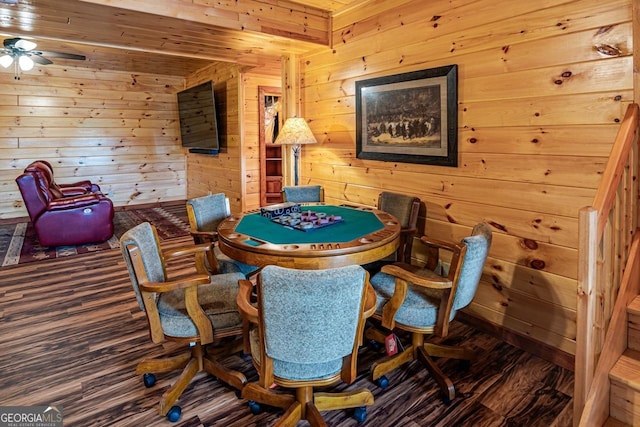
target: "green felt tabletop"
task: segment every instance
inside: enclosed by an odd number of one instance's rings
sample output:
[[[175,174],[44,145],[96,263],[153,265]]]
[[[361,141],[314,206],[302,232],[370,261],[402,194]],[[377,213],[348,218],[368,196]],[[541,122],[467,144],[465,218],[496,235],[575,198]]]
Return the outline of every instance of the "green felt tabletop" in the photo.
[[[341,243],[348,242],[382,229],[384,225],[373,212],[346,207],[319,205],[310,207],[303,207],[303,211],[323,212],[328,215],[341,215],[343,222],[330,225],[321,228],[305,231],[294,229],[274,222],[267,218],[263,217],[258,213],[245,215],[236,227],[235,231],[257,239],[275,244],[316,243]]]

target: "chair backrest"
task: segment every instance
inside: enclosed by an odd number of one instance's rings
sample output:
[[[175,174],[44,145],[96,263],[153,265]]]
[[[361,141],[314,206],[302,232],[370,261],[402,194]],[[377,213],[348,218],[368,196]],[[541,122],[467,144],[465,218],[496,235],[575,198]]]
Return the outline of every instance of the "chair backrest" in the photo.
[[[209,232],[216,231],[220,222],[230,215],[230,209],[229,200],[223,192],[215,194],[194,198],[187,201],[187,212],[191,228],[196,230]]]
[[[282,190],[282,194],[283,202],[305,203],[324,202],[324,188],[320,185],[303,185],[301,186],[285,186]]]
[[[155,282],[165,282],[167,278],[166,267],[161,252],[158,235],[156,229],[147,221],[136,226],[124,233],[120,239],[121,250],[127,266],[134,291],[141,310],[146,311],[145,301],[140,288],[140,283]]]
[[[50,163],[42,160],[37,161],[33,162],[26,167],[24,171],[27,172],[32,172],[37,174],[40,180],[42,186],[47,188],[49,192],[53,195],[53,198],[61,198],[65,196],[59,186],[55,183],[53,171],[52,167]]]
[[[47,210],[49,203],[60,197],[55,195],[50,186],[46,175],[40,170],[35,168],[26,171],[16,178],[16,182],[20,191],[31,221],[35,222],[40,215]]]
[[[187,214],[190,225],[190,232],[196,244],[207,243],[215,243],[217,240],[217,228],[220,223],[230,215],[230,209],[229,200],[224,193],[218,193],[188,200],[186,203]],[[196,267],[199,272],[204,273],[208,271],[215,273],[219,273],[222,267],[216,258],[213,250],[208,252],[196,254]]]
[[[216,338],[216,327],[220,330],[220,337],[240,334],[241,320],[236,304],[236,298],[239,280],[246,279],[242,273],[232,273],[216,275],[200,274],[181,269],[178,275],[170,279],[167,274],[166,262],[172,258],[176,263],[179,258],[184,258],[187,263],[193,262],[191,257],[199,248],[193,245],[187,245],[163,251],[155,227],[145,221],[124,233],[120,240],[121,250],[127,266],[134,291],[140,307],[146,314],[152,341],[156,343],[171,340],[210,343]],[[186,267],[183,260],[180,265]]]
[[[479,223],[474,227],[471,235],[462,239],[462,243],[466,246],[462,261],[459,265],[458,271],[449,271],[449,277],[457,276],[455,294],[452,309],[454,312],[465,307],[471,303],[477,290],[478,286],[491,244],[492,238],[492,232],[488,224],[484,223]]]
[[[38,160],[33,162],[29,165],[27,167],[25,170],[27,170],[30,168],[35,167],[41,169],[46,175],[49,182],[53,185],[55,184],[52,165],[48,162],[43,160]]]
[[[301,270],[272,266],[264,267],[259,276],[258,295],[258,307],[260,315],[262,352],[273,360],[274,374],[282,378],[299,379],[308,375],[319,377],[335,372],[336,363],[340,371],[343,357],[356,357],[359,339],[364,325],[363,311],[368,274],[361,266],[351,266],[322,270]],[[315,370],[312,372],[303,372],[305,368]],[[321,371],[328,368],[328,372]]]
[[[417,231],[417,223],[420,206],[420,199],[414,196],[390,192],[383,192],[379,195],[378,202],[378,209],[389,213],[395,217],[399,222],[401,226],[401,242],[396,254],[396,261],[410,263],[413,239]]]

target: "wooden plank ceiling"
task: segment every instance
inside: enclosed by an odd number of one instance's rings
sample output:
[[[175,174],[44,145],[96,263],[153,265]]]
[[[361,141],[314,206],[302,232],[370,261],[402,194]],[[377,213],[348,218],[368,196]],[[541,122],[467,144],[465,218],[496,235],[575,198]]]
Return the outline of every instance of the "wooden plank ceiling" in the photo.
[[[38,43],[37,49],[45,52],[61,52],[85,55],[87,59],[83,61],[49,57],[56,64],[141,73],[145,72],[185,76],[215,61],[231,62],[249,66],[268,64],[285,54],[297,54],[330,46],[331,14],[363,0],[297,0],[293,2],[282,0],[250,0],[227,2],[207,0],[83,0],[0,0],[0,38],[23,37]]]

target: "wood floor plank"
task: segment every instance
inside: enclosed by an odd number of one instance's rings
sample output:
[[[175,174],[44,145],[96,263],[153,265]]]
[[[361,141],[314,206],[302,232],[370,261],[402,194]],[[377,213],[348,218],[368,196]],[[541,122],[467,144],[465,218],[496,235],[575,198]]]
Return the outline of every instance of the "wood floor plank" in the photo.
[[[147,390],[134,368],[142,358],[179,352],[180,348],[174,344],[156,345],[150,341],[145,317],[138,307],[119,248],[75,256],[6,267],[0,270],[0,405],[63,405],[65,426],[174,426],[178,427],[207,426],[239,427],[272,425],[279,416],[279,410],[269,409],[255,416],[230,387],[205,374],[199,374],[180,399],[183,415],[178,423],[171,424],[157,413],[160,395],[175,381],[176,373],[158,374],[158,383]],[[466,324],[454,321],[446,343],[467,345],[476,351],[478,358],[466,371],[459,360],[437,360],[437,364],[454,382],[459,395],[448,405],[442,402],[435,382],[416,361],[388,374],[390,385],[383,391],[369,380],[368,365],[384,356],[368,347],[361,348],[359,376],[354,384],[338,386],[328,390],[340,391],[367,386],[374,394],[375,404],[367,409],[368,417],[362,426],[398,427],[451,426],[542,426],[567,427],[572,423],[571,401],[573,382],[572,373],[511,346]],[[258,378],[250,361],[238,354],[224,360],[225,366],[242,371],[251,382]],[[329,426],[356,426],[352,410],[323,412]],[[191,241],[185,237],[162,242],[168,247],[175,247]],[[171,267],[171,272],[188,268],[178,264]]]

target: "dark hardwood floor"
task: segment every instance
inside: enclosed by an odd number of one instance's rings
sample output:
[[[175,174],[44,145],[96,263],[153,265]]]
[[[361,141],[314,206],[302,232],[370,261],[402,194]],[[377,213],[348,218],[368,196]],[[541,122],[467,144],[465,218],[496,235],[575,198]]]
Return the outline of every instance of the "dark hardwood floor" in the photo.
[[[178,423],[172,424],[157,414],[157,399],[176,376],[172,373],[158,375],[158,383],[151,389],[144,388],[140,377],[135,375],[135,365],[144,357],[172,352],[176,347],[155,345],[149,340],[145,316],[138,308],[119,249],[48,261],[37,262],[0,269],[0,405],[63,405],[65,426],[225,426],[236,427],[272,425],[278,417],[277,410],[268,410],[258,415],[251,414],[245,401],[238,399],[233,390],[209,376],[200,375],[179,400],[184,413]],[[369,387],[375,395],[375,404],[368,409],[368,417],[363,426],[421,427],[426,426],[487,426],[568,427],[572,425],[573,374],[460,322],[454,322],[453,329],[447,341],[468,345],[476,350],[479,357],[466,371],[458,361],[438,360],[440,367],[450,375],[459,392],[457,397],[449,406],[441,402],[434,380],[416,362],[389,375],[390,386],[382,391],[367,377],[367,366],[380,355],[369,348],[362,348],[360,359],[362,370],[357,381],[350,388]],[[338,410],[323,413],[330,426],[357,426],[349,411]],[[250,363],[238,354],[225,360],[227,366],[244,372],[249,381],[256,380],[256,373]],[[169,245],[190,242],[187,237],[164,242]]]

